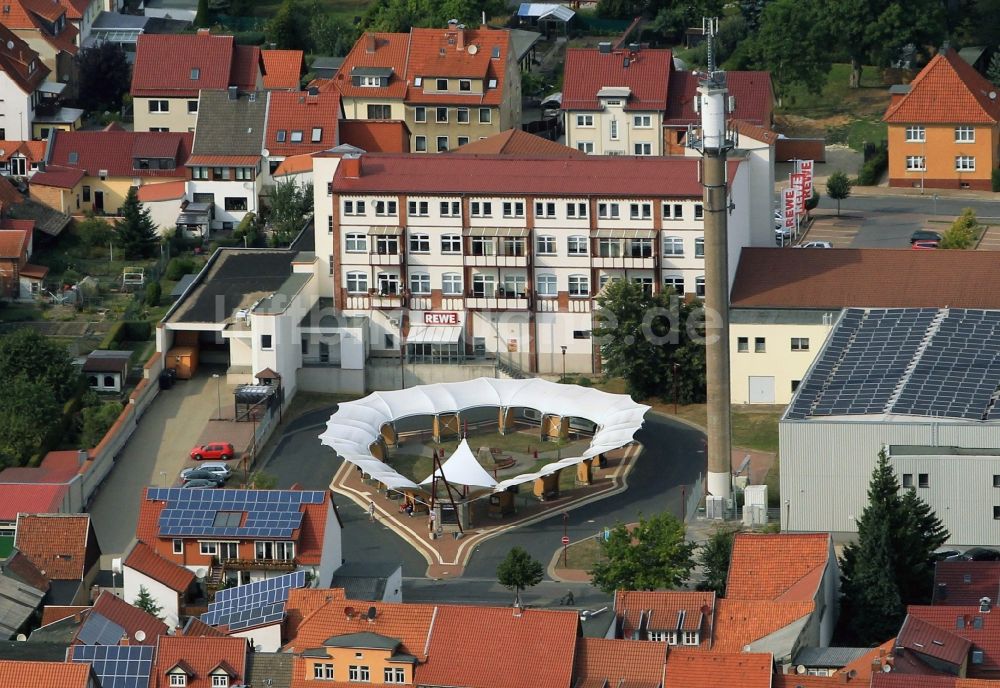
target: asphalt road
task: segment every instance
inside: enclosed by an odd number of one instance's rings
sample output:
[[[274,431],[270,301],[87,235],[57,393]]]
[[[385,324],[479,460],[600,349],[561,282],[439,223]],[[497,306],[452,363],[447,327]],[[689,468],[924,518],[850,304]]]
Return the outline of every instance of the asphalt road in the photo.
[[[960,214],[963,209],[971,207],[980,219],[989,218],[1000,218],[1000,201],[974,197],[963,198],[947,197],[936,197],[929,189],[924,195],[874,195],[852,196],[841,202],[841,214],[859,216],[863,223],[850,245],[851,248],[909,248],[909,238],[914,230],[926,227],[928,219],[946,221]],[[822,209],[836,210],[836,202],[824,196],[818,206]]]
[[[408,601],[445,601],[508,604],[511,600],[511,593],[495,583],[495,568],[512,547],[520,546],[546,565],[560,545],[564,520],[559,512],[547,519],[488,540],[474,550],[464,575],[456,580],[434,581],[423,578],[427,563],[409,544],[380,523],[370,523],[364,510],[345,498],[336,499],[344,523],[343,542],[345,560],[398,561],[403,564],[404,596]],[[680,516],[682,486],[690,486],[696,481],[705,461],[703,434],[698,430],[651,413],[636,438],[646,447],[628,476],[628,490],[569,512],[566,531],[574,542],[620,523],[635,521],[639,516],[668,511]],[[280,488],[297,483],[308,489],[326,489],[341,462],[330,449],[321,445],[317,437],[335,407],[310,412],[288,424],[277,441],[264,470],[277,476]],[[553,607],[566,592],[572,589],[577,606],[598,608],[608,603],[611,598],[588,585],[559,583],[547,580],[524,595],[527,604]]]

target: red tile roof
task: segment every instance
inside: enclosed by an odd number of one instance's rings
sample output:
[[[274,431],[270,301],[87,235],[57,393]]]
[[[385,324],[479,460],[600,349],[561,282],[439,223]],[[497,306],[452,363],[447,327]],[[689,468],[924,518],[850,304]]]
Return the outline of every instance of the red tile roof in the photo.
[[[341,593],[327,593],[331,598],[328,602],[323,592],[305,593],[292,590],[286,605],[286,612],[290,618],[296,613],[301,620],[292,624],[296,628],[285,628],[288,634],[285,648],[299,652],[307,649],[322,647],[325,640],[333,636],[362,632],[371,632],[400,640],[404,652],[423,659],[428,644],[430,631],[438,608],[428,604],[409,604],[344,600]],[[365,610],[374,606],[377,612],[374,622],[363,618],[357,612]],[[354,612],[351,618],[345,611],[349,609]],[[308,606],[299,610],[303,602]]]
[[[1000,562],[990,561],[938,561],[935,568],[934,589],[934,605],[977,605],[984,596],[994,600],[1000,599]]]
[[[410,41],[410,33],[366,33],[358,39],[348,54],[334,78],[330,81],[345,97],[384,98],[396,100],[404,100],[407,92],[406,73],[406,63]],[[354,86],[351,79],[351,72],[356,67],[392,68],[392,73],[386,87],[366,87]],[[369,51],[369,47],[374,47],[374,51]]]
[[[369,120],[340,120],[339,125],[339,136],[341,144],[348,144],[369,152],[396,153],[410,153],[410,142],[409,129],[405,122],[388,120],[379,121]]]
[[[85,175],[85,170],[73,169],[53,165],[46,168],[45,172],[39,172],[34,175],[31,180],[31,185],[47,186],[59,188],[70,189],[74,188],[82,180]]]
[[[122,627],[128,636],[129,643],[135,645],[155,645],[158,637],[167,633],[168,629],[167,625],[154,616],[130,604],[108,591],[103,590],[91,610]],[[140,630],[144,636],[141,641],[137,635]],[[74,637],[73,644],[80,644],[79,640]]]
[[[92,675],[90,663],[65,663],[34,661],[22,661],[0,660],[0,685],[11,688],[90,688]]]
[[[269,94],[265,141],[264,146],[272,156],[287,156],[324,150],[334,147],[338,144],[337,126],[340,113],[340,95],[334,91],[311,96],[307,92],[275,91]],[[293,131],[301,132],[301,141],[296,143],[291,140]],[[313,129],[320,129],[320,136],[318,140],[313,140]],[[284,141],[278,141],[278,131],[284,132]]]
[[[366,154],[361,158],[361,177],[348,179],[341,164],[334,176],[334,190],[343,193],[443,193],[550,194],[562,196],[636,196],[700,198],[703,192],[698,175],[698,159],[690,157],[614,157],[590,156],[580,159],[562,159],[503,156],[404,155]],[[733,176],[741,161],[732,161],[730,171]]]
[[[168,560],[157,553],[144,542],[140,541],[136,543],[131,552],[123,564],[161,583],[180,594],[186,591],[193,581],[195,577],[193,572]],[[144,501],[143,506],[149,502]]]
[[[16,154],[23,156],[30,162],[41,162],[44,158],[46,145],[46,141],[32,141],[0,140],[0,161],[7,162],[10,158]]]
[[[844,680],[839,676],[817,676],[799,675],[795,673],[793,668],[793,673],[786,674],[776,673],[772,676],[772,688],[823,688],[837,686],[844,686]],[[864,682],[854,681],[855,685],[867,687],[868,684]]]
[[[304,53],[300,50],[262,50],[261,54],[263,61],[265,72],[263,79],[263,85],[265,89],[283,89],[298,90],[300,86],[300,77],[302,72]]]
[[[226,637],[226,634],[214,627],[204,623],[197,617],[190,617],[183,629],[182,635],[188,637]]]
[[[970,676],[977,677],[981,675],[994,675],[1000,668],[1000,616],[995,608],[990,613],[980,613],[978,606],[911,606],[907,608],[908,616],[928,623],[946,632],[965,639],[972,643],[972,650],[982,650],[984,657],[982,664],[969,663],[968,670]],[[957,618],[962,618],[963,627],[958,629]]]
[[[66,9],[66,15],[68,19],[75,20],[81,19],[91,3],[90,0],[60,0],[60,4]]]
[[[42,627],[73,616],[77,614],[84,614],[90,611],[91,607],[87,606],[47,605],[43,609],[39,626]]]
[[[313,154],[300,154],[287,157],[280,162],[278,166],[272,174],[272,177],[280,177],[295,174],[299,174],[312,171],[313,167]]]
[[[896,640],[896,646],[933,660],[959,666],[967,659],[971,644],[968,640],[909,614],[905,619]]]
[[[28,557],[49,579],[80,581],[95,562],[90,560],[95,544],[89,515],[85,514],[22,513],[18,515],[15,540],[15,546]]]
[[[79,32],[75,26],[67,24],[59,35],[51,35],[46,25],[55,22],[66,13],[65,8],[51,0],[12,0],[5,3],[5,7],[9,7],[9,11],[5,11],[3,18],[3,25],[12,30],[26,30],[35,31],[47,42],[57,50],[74,55],[78,52],[78,48],[75,44],[75,40]],[[2,42],[5,46],[8,38],[3,35]]]
[[[145,184],[139,187],[137,191],[138,200],[141,202],[151,202],[182,199],[185,195],[186,183],[184,180],[173,181]]]
[[[13,229],[0,229],[0,258],[7,259],[15,259],[19,260],[26,257],[30,233],[23,230]]]
[[[719,652],[707,653],[677,647],[667,654],[664,688],[716,688],[720,686],[740,686],[740,688],[771,688],[773,662],[771,654],[757,653],[727,653]]]
[[[726,73],[727,84],[730,94],[735,98],[736,106],[732,116],[736,120],[740,120],[767,128],[771,128],[774,103],[773,87],[769,72],[760,71],[731,71]],[[700,122],[700,116],[694,111],[693,100],[697,93],[698,79],[692,72],[676,71],[671,75],[669,91],[669,101],[664,122],[665,126],[683,127]]]
[[[161,96],[172,97],[197,97],[199,89],[224,89],[239,82],[234,80],[233,68],[244,66],[234,63],[234,36],[199,34],[141,34],[136,45],[136,53],[131,86],[131,95],[135,97]],[[191,79],[193,69],[199,69],[198,79]]]
[[[39,466],[35,467],[11,467],[0,471],[0,483],[55,484],[65,483],[81,470],[79,453],[73,449],[68,451],[52,451],[47,454]]]
[[[883,120],[892,124],[928,123],[957,124],[991,124],[1000,121],[1000,100],[989,97],[991,93],[997,93],[996,88],[953,50],[949,49],[938,53],[911,82],[909,92],[888,107]]]
[[[186,688],[211,688],[212,680],[209,674],[223,662],[237,674],[231,677],[229,685],[239,685],[245,683],[246,673],[246,656],[248,649],[247,639],[236,637],[206,637],[166,636],[158,637],[157,647],[150,684],[150,688],[166,688],[170,685],[167,672],[180,664],[193,672],[194,676],[188,679]]]
[[[16,85],[23,92],[30,95],[42,84],[51,71],[42,61],[38,54],[21,38],[10,29],[22,28],[15,25],[19,22],[8,22],[8,15],[3,17],[4,23],[0,25],[0,70],[7,74]],[[15,8],[19,8],[17,2],[9,2],[12,14],[16,14]],[[13,44],[13,48],[7,48],[8,44]],[[31,25],[24,28],[35,28]]]
[[[58,512],[61,507],[68,486],[64,484],[0,484],[0,521],[15,521],[19,513],[51,513]]]
[[[5,211],[14,206],[24,202],[24,197],[13,185],[6,177],[0,177],[0,210]]]
[[[340,588],[325,589],[303,588],[290,589],[285,611],[284,634],[286,638],[295,638],[302,623],[326,605],[333,604],[335,600],[343,601],[345,597],[344,590]],[[345,605],[341,604],[338,610],[342,611]]]
[[[251,167],[256,165],[260,160],[260,155],[192,155],[186,163],[190,166],[242,166]]]
[[[183,178],[185,174],[184,166],[190,154],[194,134],[185,132],[75,131],[58,131],[53,133],[50,143],[49,163],[63,168],[82,170],[86,176],[96,177],[101,170],[106,170],[109,177],[172,178]],[[135,158],[151,158],[170,159],[174,161],[175,169],[134,169]],[[35,184],[38,174],[31,181]]]
[[[607,681],[609,686],[617,686],[623,681],[627,686],[658,688],[662,682],[668,647],[666,643],[651,642],[642,640],[618,640],[591,638],[578,639],[574,668],[575,680],[592,682],[596,685],[603,685],[602,681]]]
[[[815,605],[811,602],[777,602],[765,600],[745,600],[719,599],[716,603],[716,609],[712,650],[719,652],[741,652],[748,645],[786,627],[813,612]]]
[[[234,45],[230,76],[230,85],[235,85],[242,91],[256,91],[258,78],[263,72],[263,62],[260,48],[256,46]]]
[[[996,268],[996,255],[989,251],[915,251],[903,249],[832,249],[820,251],[792,251],[764,248],[743,248],[732,291],[731,302],[736,308],[809,308],[822,309],[852,307],[931,307],[1000,308],[1000,282],[994,279]],[[927,289],[928,280],[934,283],[935,289]]]
[[[571,48],[566,50],[562,104],[563,110],[594,110],[602,108],[596,94],[604,87],[628,87],[632,93],[626,101],[626,109],[638,111],[665,111],[668,103],[668,88],[672,66],[672,54],[670,50],[646,49],[634,54],[622,50],[606,53],[590,48]],[[624,66],[628,57],[628,67]]]
[[[580,158],[586,157],[586,153],[551,140],[517,129],[511,129],[486,138],[473,141],[452,151],[452,154],[516,155],[534,157],[557,157]]]
[[[734,539],[726,590],[726,598],[737,600],[812,601],[815,597],[830,555],[830,535],[823,533],[775,534],[738,533]]]
[[[577,614],[570,611],[527,609],[516,615],[512,608],[445,605],[438,607],[431,629],[426,662],[416,666],[414,683],[435,686],[463,686],[467,688],[521,688],[525,686],[544,686],[548,688],[570,688],[579,622]]]
[[[622,619],[622,630],[625,637],[631,637],[633,632],[638,629],[643,618],[645,628],[652,631],[689,630],[698,630],[700,634],[700,644],[706,648],[710,645],[712,634],[712,624],[716,601],[715,594],[710,592],[666,591],[616,591],[614,599],[614,608],[616,615]]]
[[[953,676],[916,676],[908,674],[890,673],[872,675],[871,688],[995,688],[997,682],[979,679],[957,678]]]
[[[3,573],[8,577],[12,577],[31,587],[46,593],[50,588],[49,578],[23,553],[15,550],[9,558],[3,563]]]

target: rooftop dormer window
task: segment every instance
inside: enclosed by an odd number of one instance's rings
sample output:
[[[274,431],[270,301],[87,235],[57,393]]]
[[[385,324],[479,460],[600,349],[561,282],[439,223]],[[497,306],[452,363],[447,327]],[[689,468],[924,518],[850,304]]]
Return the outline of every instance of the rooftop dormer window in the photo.
[[[177,672],[169,674],[169,686],[172,688],[183,688],[187,686],[187,676],[183,672],[177,671]]]
[[[414,78],[414,86],[419,87],[423,86],[422,85],[422,77],[419,77],[419,76]]]
[[[497,86],[497,80],[495,79],[489,79],[488,84],[488,88],[496,88]]]
[[[492,56],[491,54],[492,59],[499,59],[500,57],[500,47],[498,46],[494,46],[492,50]]]
[[[200,69],[198,68],[192,68],[190,71],[190,79],[193,80],[199,80],[200,76]]]

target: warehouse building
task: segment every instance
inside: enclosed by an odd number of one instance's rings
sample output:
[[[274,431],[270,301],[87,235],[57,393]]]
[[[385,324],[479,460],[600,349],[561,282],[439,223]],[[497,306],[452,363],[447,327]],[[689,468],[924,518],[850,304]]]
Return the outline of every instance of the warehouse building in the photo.
[[[879,450],[886,448],[903,488],[913,488],[935,511],[951,534],[950,545],[971,546],[996,543],[996,526],[1000,511],[1000,310],[955,308],[907,308],[865,309],[849,308],[840,315],[829,338],[807,372],[779,425],[781,465],[781,527],[791,531],[830,531],[843,538],[857,531],[857,520],[867,503],[866,491]]]

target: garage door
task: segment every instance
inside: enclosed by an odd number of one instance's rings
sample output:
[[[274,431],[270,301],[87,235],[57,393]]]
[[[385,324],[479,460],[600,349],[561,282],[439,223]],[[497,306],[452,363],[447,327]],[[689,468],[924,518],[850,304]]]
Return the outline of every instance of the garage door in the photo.
[[[775,404],[775,397],[774,376],[749,376],[749,402],[752,404]]]

